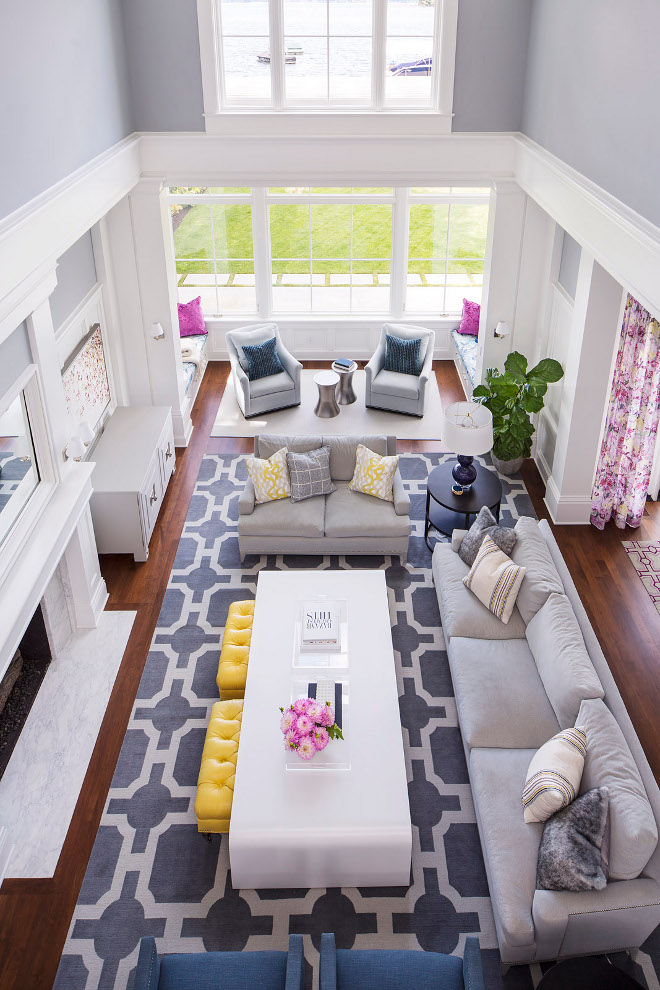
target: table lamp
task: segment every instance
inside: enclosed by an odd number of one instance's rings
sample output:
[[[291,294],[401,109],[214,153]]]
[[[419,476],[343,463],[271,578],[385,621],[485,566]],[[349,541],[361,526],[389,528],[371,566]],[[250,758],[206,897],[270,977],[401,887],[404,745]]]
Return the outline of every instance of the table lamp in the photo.
[[[493,440],[492,414],[484,405],[470,401],[460,401],[451,404],[444,410],[441,434],[442,441],[452,450],[457,452],[457,462],[452,471],[453,479],[465,489],[469,490],[478,475],[473,462],[474,457],[492,450]]]

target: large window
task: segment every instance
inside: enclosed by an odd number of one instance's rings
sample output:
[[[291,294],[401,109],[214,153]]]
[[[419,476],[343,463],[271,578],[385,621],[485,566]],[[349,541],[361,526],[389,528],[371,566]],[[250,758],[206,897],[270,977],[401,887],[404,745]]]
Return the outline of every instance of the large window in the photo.
[[[319,108],[340,107],[379,110],[401,107],[450,112],[453,69],[448,73],[446,64],[454,58],[457,0],[203,0],[199,21],[205,84],[205,107],[211,113],[223,108]]]
[[[371,314],[395,317],[414,312],[432,317],[453,316],[461,312],[463,298],[481,301],[489,204],[489,188],[453,188],[398,189],[369,187],[273,187],[269,189],[213,188],[182,188],[169,190],[179,299],[182,303],[200,295],[204,312],[209,317],[249,314],[262,317],[308,314]]]

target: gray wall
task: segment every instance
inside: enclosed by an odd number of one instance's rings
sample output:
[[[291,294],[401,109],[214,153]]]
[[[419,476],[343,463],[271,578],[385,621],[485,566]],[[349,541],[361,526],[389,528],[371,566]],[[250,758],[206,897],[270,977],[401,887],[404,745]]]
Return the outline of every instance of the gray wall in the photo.
[[[96,282],[97,278],[91,236],[89,230],[58,259],[57,272],[57,285],[50,297],[50,306],[55,329],[61,326],[79,304]]]
[[[0,124],[3,149],[0,173],[0,218],[8,214],[109,147],[132,131],[120,0],[8,0],[2,3],[2,29],[0,33]]]
[[[135,129],[160,131],[173,130],[204,131],[202,89],[196,0],[175,0],[171,3],[160,0],[121,0],[124,20]]]
[[[454,94],[454,131],[476,131],[521,130],[524,89],[532,0],[460,0],[459,6]]]
[[[572,299],[575,299],[579,267],[581,255],[581,247],[568,233],[564,232],[562,244],[562,251],[558,276],[558,281],[566,291]]]
[[[32,358],[27,329],[25,322],[18,326],[0,345],[0,398],[5,394],[28,365],[32,363]]]
[[[523,123],[523,132],[654,223],[660,226],[660,188],[657,180],[660,158],[660,125],[657,106],[660,93],[660,59],[657,52],[660,33],[660,4],[655,0],[534,0],[533,7]]]

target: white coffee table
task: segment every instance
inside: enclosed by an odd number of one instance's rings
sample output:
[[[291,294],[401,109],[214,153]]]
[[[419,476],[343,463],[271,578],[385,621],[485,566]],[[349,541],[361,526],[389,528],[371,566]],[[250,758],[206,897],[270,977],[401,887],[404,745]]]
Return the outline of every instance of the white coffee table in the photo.
[[[233,888],[292,888],[408,885],[411,862],[412,833],[386,584],[384,571],[263,572],[259,574],[229,838],[230,864]],[[345,733],[350,769],[305,768],[286,770],[291,756],[285,752],[279,725],[279,707],[290,703],[293,683],[323,678],[348,681],[348,714]],[[322,594],[329,600],[347,600],[348,667],[294,667],[294,631],[301,602]]]

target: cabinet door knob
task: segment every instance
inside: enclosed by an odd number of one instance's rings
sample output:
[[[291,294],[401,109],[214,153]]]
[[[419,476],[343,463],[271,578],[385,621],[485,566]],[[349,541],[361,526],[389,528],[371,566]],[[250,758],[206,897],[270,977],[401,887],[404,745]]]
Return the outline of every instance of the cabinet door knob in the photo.
[[[168,441],[167,449],[166,450],[165,455],[166,459],[170,458],[172,455],[170,442]]]
[[[149,499],[150,503],[152,503],[156,502],[158,497],[155,490],[155,482],[152,489],[152,494],[151,494]]]

